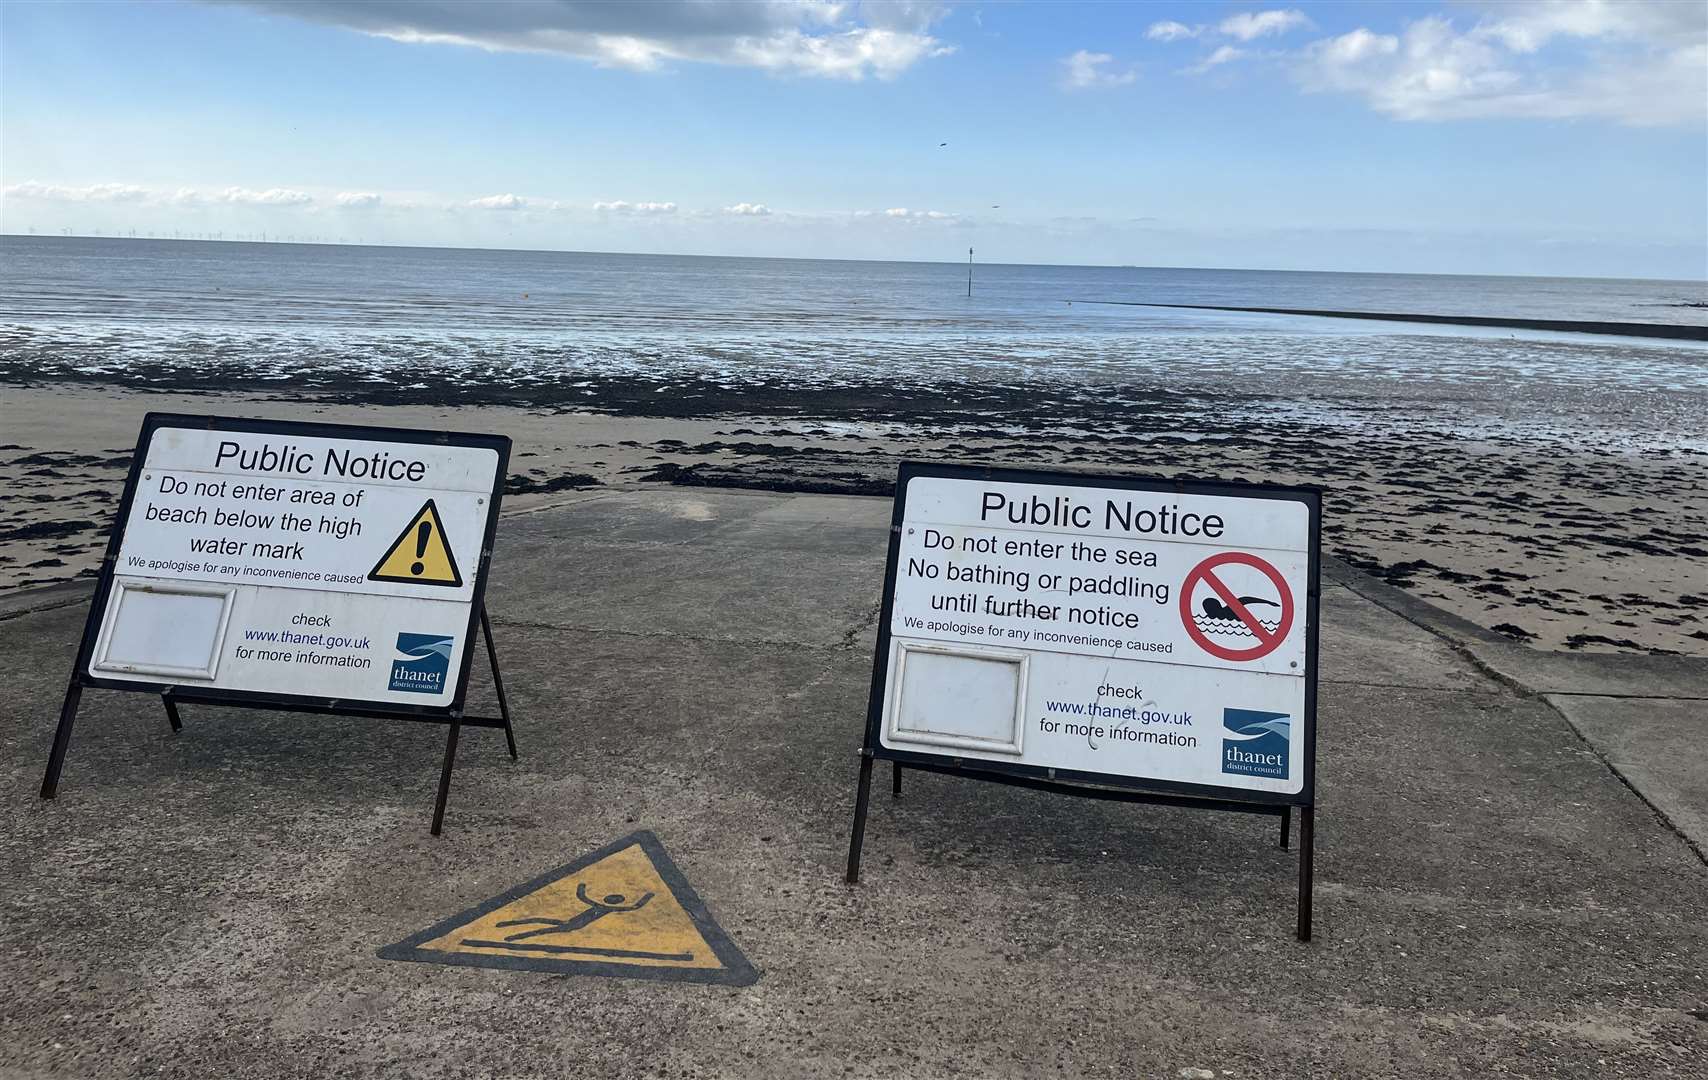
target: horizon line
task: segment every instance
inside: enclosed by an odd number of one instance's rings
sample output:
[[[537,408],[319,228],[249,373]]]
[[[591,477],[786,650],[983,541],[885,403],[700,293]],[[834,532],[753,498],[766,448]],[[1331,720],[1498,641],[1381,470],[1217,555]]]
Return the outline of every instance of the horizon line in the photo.
[[[956,259],[942,260],[846,258],[764,255],[721,255],[674,252],[603,251],[586,249],[503,247],[352,242],[340,241],[223,239],[148,236],[14,232],[0,229],[0,239],[135,241],[176,243],[241,244],[313,247],[343,247],[427,251],[453,251],[703,259],[950,266],[968,265]],[[1708,274],[1701,278],[1612,277],[1591,275],[1547,275],[1496,273],[1452,273],[1436,271],[1404,271],[1326,270],[1253,266],[1181,266],[1097,263],[1039,262],[984,262],[975,266],[1205,271],[1410,277],[1429,277],[1638,282],[1708,285]]]

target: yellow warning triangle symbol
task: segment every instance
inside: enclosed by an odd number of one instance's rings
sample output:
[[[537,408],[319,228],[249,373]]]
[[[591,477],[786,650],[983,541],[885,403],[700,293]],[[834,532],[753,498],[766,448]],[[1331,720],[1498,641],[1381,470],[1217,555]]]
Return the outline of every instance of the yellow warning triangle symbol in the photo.
[[[717,924],[652,832],[641,830],[378,951],[380,958],[456,965],[750,986],[759,975]]]
[[[428,499],[368,575],[368,580],[460,587],[463,580],[448,542],[434,500]]]

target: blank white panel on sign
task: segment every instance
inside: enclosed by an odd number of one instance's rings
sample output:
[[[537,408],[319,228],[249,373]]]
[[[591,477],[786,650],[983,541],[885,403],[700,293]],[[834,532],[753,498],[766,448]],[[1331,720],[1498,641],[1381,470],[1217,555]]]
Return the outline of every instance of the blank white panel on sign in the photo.
[[[931,643],[897,642],[890,681],[894,688],[886,735],[889,742],[960,748],[1019,755],[1022,751],[1023,712],[1026,695],[1027,653],[967,646],[951,647]]]
[[[216,675],[220,649],[230,614],[233,586],[148,585],[120,580],[115,582],[107,618],[96,652],[96,670],[211,680]]]

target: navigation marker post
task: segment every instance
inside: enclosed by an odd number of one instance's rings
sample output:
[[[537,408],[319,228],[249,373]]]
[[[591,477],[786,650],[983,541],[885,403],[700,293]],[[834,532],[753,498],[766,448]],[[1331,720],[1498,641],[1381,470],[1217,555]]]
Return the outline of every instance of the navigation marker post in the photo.
[[[439,723],[449,728],[431,830],[440,835],[461,727],[503,729],[512,759],[516,757],[513,727],[484,599],[511,441],[503,436],[149,413],[143,423],[62,708],[40,794],[54,799],[84,687],[159,694],[173,731],[182,730],[179,702]],[[477,627],[491,668],[500,716],[469,715],[465,706]]]
[[[1293,808],[1300,809],[1297,937],[1311,939],[1321,493],[1313,488],[1130,478],[907,462],[899,472],[846,876],[857,884],[875,761],[892,762],[892,791],[899,796],[903,767],[1082,797],[1279,817],[1281,849],[1286,849]]]

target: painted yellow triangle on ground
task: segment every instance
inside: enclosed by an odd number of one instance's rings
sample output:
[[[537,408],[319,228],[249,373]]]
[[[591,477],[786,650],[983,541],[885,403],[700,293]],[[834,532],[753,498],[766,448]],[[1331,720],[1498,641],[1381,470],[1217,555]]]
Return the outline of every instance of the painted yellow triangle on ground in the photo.
[[[423,948],[440,951],[473,951],[485,954],[575,956],[651,966],[716,968],[722,965],[692,919],[676,900],[637,842],[585,868],[561,878],[423,944]]]
[[[477,966],[747,985],[759,976],[718,926],[651,832],[637,832],[378,952],[382,958]]]
[[[429,498],[368,575],[369,580],[389,581],[461,587],[462,577],[445,535],[444,528],[434,501]]]

